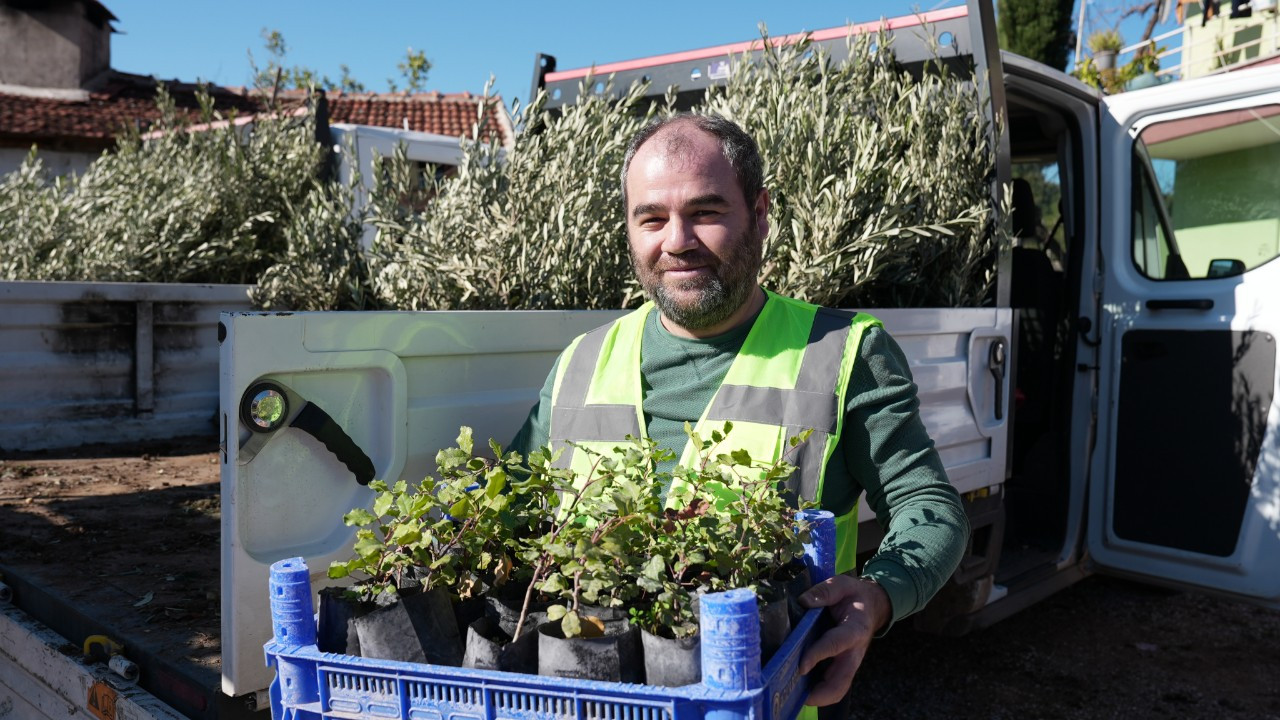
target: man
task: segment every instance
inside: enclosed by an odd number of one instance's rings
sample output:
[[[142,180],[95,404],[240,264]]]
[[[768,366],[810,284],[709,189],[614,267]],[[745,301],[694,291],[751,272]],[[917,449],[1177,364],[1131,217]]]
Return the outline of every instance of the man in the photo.
[[[815,431],[796,459],[795,489],[840,517],[838,571],[851,571],[855,560],[856,502],[862,490],[886,529],[885,540],[859,576],[840,575],[808,591],[800,600],[811,607],[826,606],[837,625],[820,637],[802,659],[801,670],[806,673],[823,660],[831,661],[809,695],[809,705],[826,706],[844,699],[872,637],[923,606],[959,564],[968,535],[967,517],[918,416],[918,402],[904,355],[873,317],[832,312],[765,292],[757,283],[770,202],[757,145],[738,125],[714,116],[683,115],[655,121],[635,135],[625,157],[622,178],[628,237],[635,271],[652,302],[618,321],[579,338],[561,355],[513,448],[526,452],[548,443],[561,448],[570,439],[605,451],[629,434],[645,435],[693,459],[684,430],[685,421],[717,429],[727,418],[735,423],[728,441],[746,447],[754,457],[780,457],[787,438],[803,428]],[[560,460],[573,467],[575,454],[568,447]]]

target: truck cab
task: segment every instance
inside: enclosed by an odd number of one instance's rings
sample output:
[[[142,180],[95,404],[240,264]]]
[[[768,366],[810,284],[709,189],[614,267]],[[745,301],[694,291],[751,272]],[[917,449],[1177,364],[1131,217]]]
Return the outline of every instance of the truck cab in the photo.
[[[1275,605],[1280,599],[1280,578],[1258,560],[1276,550],[1276,492],[1274,396],[1275,368],[1277,219],[1276,170],[1253,163],[1278,153],[1276,72],[1239,72],[1107,97],[1032,61],[1006,54],[1000,58],[1009,131],[1010,175],[1040,192],[1023,194],[1037,204],[1034,212],[1020,206],[1016,187],[1009,305],[1018,312],[1010,450],[1004,507],[1007,522],[994,581],[1009,593],[960,623],[988,624],[1088,571],[1104,572]]]

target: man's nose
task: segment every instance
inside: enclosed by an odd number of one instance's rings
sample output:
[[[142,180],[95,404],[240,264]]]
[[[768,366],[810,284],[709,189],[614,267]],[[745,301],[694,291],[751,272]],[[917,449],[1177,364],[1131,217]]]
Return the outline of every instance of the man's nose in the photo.
[[[694,223],[690,219],[672,215],[668,222],[661,250],[668,254],[680,254],[696,249],[699,243]]]

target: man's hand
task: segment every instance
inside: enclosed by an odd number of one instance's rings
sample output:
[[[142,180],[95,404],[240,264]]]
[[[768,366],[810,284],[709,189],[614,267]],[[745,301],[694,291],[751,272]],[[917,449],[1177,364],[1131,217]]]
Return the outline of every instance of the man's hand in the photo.
[[[807,608],[826,607],[837,625],[817,639],[800,660],[799,671],[807,675],[821,660],[832,659],[824,674],[811,689],[806,705],[825,706],[838,702],[848,690],[876,631],[889,622],[892,612],[890,600],[885,590],[876,583],[843,575],[837,575],[807,590],[798,600]]]

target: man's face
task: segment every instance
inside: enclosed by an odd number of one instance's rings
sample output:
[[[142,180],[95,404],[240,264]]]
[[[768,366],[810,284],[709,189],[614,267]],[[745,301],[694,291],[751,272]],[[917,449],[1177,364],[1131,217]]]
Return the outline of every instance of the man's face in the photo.
[[[752,208],[747,205],[733,169],[723,156],[718,139],[685,122],[664,128],[646,142],[633,157],[626,180],[627,224],[631,255],[638,280],[667,319],[688,330],[703,330],[723,324],[750,298],[757,285],[763,239],[767,232],[768,193],[763,190]]]

